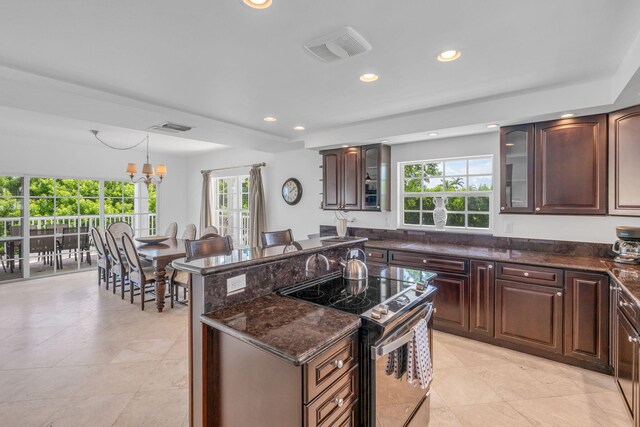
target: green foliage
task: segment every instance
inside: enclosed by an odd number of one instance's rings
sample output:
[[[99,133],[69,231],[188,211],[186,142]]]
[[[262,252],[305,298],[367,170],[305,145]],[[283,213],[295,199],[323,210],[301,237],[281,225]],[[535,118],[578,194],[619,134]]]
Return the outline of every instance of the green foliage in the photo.
[[[80,191],[80,195],[84,197],[92,197],[99,198],[99,181],[95,180],[80,180],[79,183]]]
[[[21,196],[23,193],[23,177],[18,177],[0,176],[0,197],[17,196]]]
[[[404,200],[404,209],[407,210],[419,210],[420,208],[420,198],[416,197],[405,197]]]
[[[404,223],[406,224],[415,225],[419,225],[420,223],[420,213],[418,212],[405,212],[404,215]]]
[[[435,225],[435,221],[434,218],[433,213],[422,212],[422,225]]]
[[[468,199],[469,207],[468,211],[472,211],[489,212],[489,197],[469,197]]]
[[[422,200],[422,209],[425,210],[431,210],[435,209],[435,202],[433,197],[423,197]]]
[[[489,228],[489,215],[487,214],[469,214],[468,217],[469,227],[484,228]]]
[[[466,203],[465,198],[463,197],[448,197],[447,200],[446,205],[446,209],[451,212],[452,211],[465,211]]]
[[[119,181],[104,181],[104,197],[122,197],[123,193],[122,186],[123,183]]]
[[[30,197],[54,197],[54,179],[50,178],[31,178],[30,183]]]
[[[449,213],[447,219],[447,221],[446,226],[455,227],[464,227],[465,225],[465,215],[463,214],[455,214]]]

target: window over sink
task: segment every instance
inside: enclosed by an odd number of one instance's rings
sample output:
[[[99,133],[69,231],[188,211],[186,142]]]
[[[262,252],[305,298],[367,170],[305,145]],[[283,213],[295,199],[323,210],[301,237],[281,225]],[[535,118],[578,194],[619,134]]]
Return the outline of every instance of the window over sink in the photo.
[[[434,210],[441,197],[447,212],[446,229],[455,230],[467,229],[474,230],[490,230],[492,226],[493,168],[493,156],[480,156],[405,162],[399,162],[400,226],[410,228],[435,228]]]

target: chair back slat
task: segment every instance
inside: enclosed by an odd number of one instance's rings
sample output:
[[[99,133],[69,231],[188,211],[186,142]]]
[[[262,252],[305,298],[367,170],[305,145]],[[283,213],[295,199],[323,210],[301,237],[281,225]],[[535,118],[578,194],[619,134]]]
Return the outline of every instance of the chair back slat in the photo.
[[[233,243],[230,236],[206,235],[197,240],[185,240],[186,260],[188,261],[215,256],[227,254],[233,250]]]
[[[265,248],[276,246],[287,245],[291,244],[294,241],[291,228],[287,230],[268,232],[261,232],[261,237],[262,247]]]
[[[122,243],[124,251],[126,261],[130,269],[130,273],[134,272],[138,273],[142,271],[142,265],[138,254],[132,239],[129,235],[125,234],[122,237]]]
[[[170,223],[166,230],[165,235],[166,236],[171,238],[175,238],[177,237],[178,227],[176,222],[171,222],[173,223]]]
[[[115,239],[120,240],[123,234],[127,234],[132,237],[133,235],[133,231],[130,225],[126,222],[118,221],[120,222],[115,222],[110,225],[107,229],[112,234]]]
[[[92,227],[91,229],[91,233],[92,239],[93,240],[96,247],[96,249],[100,258],[105,257],[107,253],[106,250],[105,246],[104,241],[100,232],[96,227]]]
[[[188,224],[185,228],[185,229],[182,235],[182,239],[187,240],[194,240],[196,237],[196,226],[193,224]]]

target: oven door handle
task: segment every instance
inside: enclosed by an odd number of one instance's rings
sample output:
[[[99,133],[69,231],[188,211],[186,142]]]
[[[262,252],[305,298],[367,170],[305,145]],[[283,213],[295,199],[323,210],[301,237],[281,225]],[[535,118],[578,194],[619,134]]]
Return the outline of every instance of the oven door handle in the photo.
[[[371,346],[371,359],[377,360],[406,344],[414,338],[415,334],[414,330],[412,328],[410,331],[388,344],[375,346]],[[429,310],[424,318],[428,323],[433,313],[433,306],[431,303]]]

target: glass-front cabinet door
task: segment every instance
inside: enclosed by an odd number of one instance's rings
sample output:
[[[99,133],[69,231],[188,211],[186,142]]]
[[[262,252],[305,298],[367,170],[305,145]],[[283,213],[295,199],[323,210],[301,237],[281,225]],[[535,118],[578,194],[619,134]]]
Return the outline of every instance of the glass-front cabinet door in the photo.
[[[376,144],[361,147],[362,187],[362,210],[381,211],[388,211],[390,208],[390,146],[382,144]]]
[[[500,213],[533,213],[534,195],[533,181],[534,159],[534,124],[501,127],[500,141],[501,147],[501,196]]]

